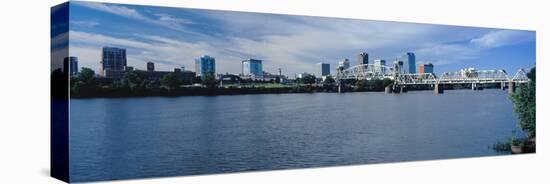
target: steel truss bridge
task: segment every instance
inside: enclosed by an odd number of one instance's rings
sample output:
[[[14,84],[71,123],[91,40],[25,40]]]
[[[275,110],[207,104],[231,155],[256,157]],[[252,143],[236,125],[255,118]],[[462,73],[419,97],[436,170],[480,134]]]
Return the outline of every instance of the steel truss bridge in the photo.
[[[454,72],[444,72],[439,77],[432,73],[418,73],[406,74],[399,71],[399,69],[381,65],[367,64],[353,66],[347,69],[338,69],[335,77],[337,81],[353,79],[358,80],[362,80],[389,79],[394,80],[394,85],[413,85],[448,84],[497,84],[506,85],[506,83],[525,83],[529,81],[524,69],[520,69],[512,76],[508,75],[505,70],[477,70],[473,68],[465,69]]]

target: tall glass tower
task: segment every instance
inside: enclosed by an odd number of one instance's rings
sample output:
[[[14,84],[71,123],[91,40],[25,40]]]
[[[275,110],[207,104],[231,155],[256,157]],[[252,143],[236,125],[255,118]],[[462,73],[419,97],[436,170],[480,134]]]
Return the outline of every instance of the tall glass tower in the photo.
[[[401,61],[403,61],[403,72],[406,73],[416,73],[415,54],[411,52],[407,52],[407,53],[402,55]]]
[[[318,78],[325,76],[330,75],[330,64],[321,62],[317,64],[320,66],[318,74],[317,72],[316,74]]]
[[[262,60],[252,59],[249,59],[242,61],[242,74],[245,76],[250,76],[259,77],[263,76],[263,71]]]
[[[112,47],[103,47],[102,52],[102,59],[101,61],[102,71],[107,70],[119,71],[123,71],[125,68],[127,64],[126,54],[126,50],[124,49]]]
[[[368,53],[364,52],[362,52],[358,55],[357,60],[358,63],[356,64],[361,65],[368,64],[369,57]]]
[[[196,75],[201,77],[201,79],[202,79],[206,78],[204,77],[210,75],[214,77],[215,77],[216,72],[215,71],[215,59],[216,58],[205,55],[195,60],[195,69]]]

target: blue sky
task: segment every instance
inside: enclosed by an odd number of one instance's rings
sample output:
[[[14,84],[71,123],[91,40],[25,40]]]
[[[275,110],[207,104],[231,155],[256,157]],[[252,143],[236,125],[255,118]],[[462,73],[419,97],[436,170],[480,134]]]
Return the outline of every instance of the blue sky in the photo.
[[[513,74],[518,68],[529,68],[535,66],[535,31],[527,31],[421,24],[348,19],[266,14],[159,7],[140,6],[71,1],[69,53],[79,58],[79,66],[92,68],[98,72],[100,65],[101,47],[106,46],[127,48],[128,65],[144,70],[147,61],[154,61],[158,70],[172,70],[176,67],[184,66],[190,70],[194,70],[194,59],[203,55],[216,57],[217,73],[240,73],[242,59],[255,58],[264,60],[264,70],[271,73],[276,73],[278,68],[282,68],[284,74],[292,76],[297,73],[305,72],[314,73],[318,67],[315,63],[321,62],[330,63],[333,73],[337,62],[348,57],[355,65],[358,52],[369,52],[370,60],[385,59],[389,63],[405,52],[412,52],[416,54],[417,63],[433,63],[437,74],[446,71],[455,71],[463,68],[474,67],[480,69],[504,69]]]

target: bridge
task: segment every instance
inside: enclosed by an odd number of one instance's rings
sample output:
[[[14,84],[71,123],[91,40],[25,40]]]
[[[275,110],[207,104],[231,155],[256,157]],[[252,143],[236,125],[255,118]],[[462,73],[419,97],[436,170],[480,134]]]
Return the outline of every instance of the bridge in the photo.
[[[339,87],[342,80],[347,80],[351,79],[360,80],[378,80],[388,79],[393,80],[394,84],[390,89],[386,89],[386,92],[401,92],[409,85],[428,85],[433,86],[435,93],[443,93],[443,88],[438,86],[442,84],[470,84],[473,90],[479,89],[484,84],[500,84],[501,89],[509,88],[511,94],[515,89],[516,84],[529,82],[529,80],[524,69],[519,69],[513,76],[509,76],[505,70],[477,70],[473,68],[464,69],[454,72],[444,72],[439,77],[432,73],[407,73],[401,72],[399,66],[390,67],[382,65],[368,64],[363,64],[351,67],[347,69],[339,68],[335,77]]]

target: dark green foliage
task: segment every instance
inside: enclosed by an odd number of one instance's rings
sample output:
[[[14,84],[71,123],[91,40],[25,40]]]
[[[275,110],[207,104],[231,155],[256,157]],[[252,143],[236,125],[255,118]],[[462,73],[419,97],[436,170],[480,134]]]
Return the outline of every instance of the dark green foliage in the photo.
[[[327,76],[323,82],[323,85],[334,85],[336,81],[330,76]]]
[[[530,72],[528,74],[527,72],[527,77],[533,81],[536,81],[536,68],[532,68]]]
[[[508,144],[514,146],[523,146],[523,143],[526,141],[523,139],[517,138],[515,134],[516,134],[514,130],[513,133],[513,134],[509,139]]]
[[[162,86],[170,90],[177,88],[181,83],[181,82],[177,75],[173,73],[168,73],[170,74],[166,74],[161,77],[160,82]]]
[[[214,88],[217,84],[217,82],[215,78],[214,74],[205,74],[204,78],[201,83],[208,88]]]
[[[324,92],[337,91],[336,84],[336,82],[333,77],[329,76],[327,76],[323,82],[322,85],[324,89]]]
[[[386,86],[393,84],[393,81],[388,79],[381,80],[377,79],[375,80],[360,80],[356,81],[356,91],[383,91]]]
[[[79,80],[86,83],[91,82],[94,80],[95,73],[92,69],[83,67],[77,76]]]
[[[77,96],[81,94],[89,94],[87,93],[93,94],[93,93],[98,91],[97,81],[95,77],[95,72],[92,70],[88,68],[83,67],[77,76],[71,77],[70,84],[70,88],[71,96],[75,95]]]
[[[536,70],[534,67],[527,75],[531,81],[526,84],[520,86],[516,91],[511,97],[514,104],[514,110],[520,120],[519,127],[527,133],[528,137],[535,137],[536,135],[536,79],[535,74]]]
[[[316,81],[316,77],[313,75],[307,75],[301,78],[298,78],[296,79],[297,83],[302,84],[314,84]]]
[[[139,89],[143,89],[147,83],[146,78],[146,72],[144,71],[137,70],[134,70],[130,71],[126,71],[121,80],[123,87],[127,87],[128,88],[132,91],[138,90]]]

